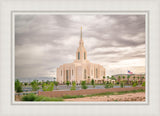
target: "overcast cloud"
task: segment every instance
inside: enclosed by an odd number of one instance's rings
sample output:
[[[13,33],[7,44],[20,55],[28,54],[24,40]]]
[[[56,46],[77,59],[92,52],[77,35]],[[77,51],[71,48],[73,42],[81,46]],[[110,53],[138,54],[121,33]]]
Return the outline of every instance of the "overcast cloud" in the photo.
[[[76,51],[79,45],[80,33],[80,27],[83,26],[83,38],[85,47],[88,53],[88,59],[93,63],[97,63],[103,65],[106,69],[106,75],[109,75],[125,73],[129,70],[135,73],[145,73],[145,15],[16,15],[15,18],[15,56],[16,60],[15,64],[16,70],[16,78],[35,77],[45,77],[56,76],[56,68],[65,63],[70,63],[74,61],[76,57]]]

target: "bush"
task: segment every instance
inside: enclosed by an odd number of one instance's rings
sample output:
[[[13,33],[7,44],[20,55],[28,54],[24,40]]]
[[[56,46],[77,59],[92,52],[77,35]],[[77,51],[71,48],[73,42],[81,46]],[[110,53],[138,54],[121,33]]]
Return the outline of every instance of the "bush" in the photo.
[[[22,84],[17,78],[15,81],[15,91],[18,92],[23,92],[22,88]]]
[[[113,88],[115,86],[111,83],[107,84],[109,83],[105,84],[105,88]]]
[[[25,96],[22,97],[22,101],[63,101],[63,99],[61,98],[47,97],[42,96],[38,96],[32,93],[30,94],[29,94]]]
[[[143,86],[145,87],[145,82],[143,82],[142,85]]]
[[[82,81],[81,84],[81,88],[83,89],[87,89],[88,87],[86,85],[86,81]]]
[[[121,82],[120,85],[121,88],[124,88],[124,82]]]
[[[72,83],[72,86],[70,90],[76,90],[76,84],[74,80]]]
[[[42,86],[42,90],[45,91],[53,91],[54,87],[54,83],[52,82],[50,83],[46,84],[48,83],[43,83]]]
[[[70,82],[68,81],[67,80],[66,85],[69,86]]]
[[[34,101],[36,99],[36,95],[32,93],[28,95],[22,97],[22,101]]]
[[[136,87],[137,85],[137,83],[135,81],[132,86],[132,87]]]

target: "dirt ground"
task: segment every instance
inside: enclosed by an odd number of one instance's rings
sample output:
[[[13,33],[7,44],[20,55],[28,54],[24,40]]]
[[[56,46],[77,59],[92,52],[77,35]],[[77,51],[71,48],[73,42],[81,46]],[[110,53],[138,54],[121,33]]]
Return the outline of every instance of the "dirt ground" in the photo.
[[[145,101],[145,92],[141,92],[137,93],[131,93],[120,95],[115,95],[101,96],[96,96],[90,97],[78,98],[70,99],[66,99],[63,101],[90,101],[88,102],[93,101]]]

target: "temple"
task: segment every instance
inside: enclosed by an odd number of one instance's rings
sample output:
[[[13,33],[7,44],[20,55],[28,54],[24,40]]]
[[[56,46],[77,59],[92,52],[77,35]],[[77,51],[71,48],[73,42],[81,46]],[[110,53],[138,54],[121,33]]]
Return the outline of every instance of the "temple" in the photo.
[[[103,81],[103,76],[105,76],[105,69],[102,65],[98,64],[91,63],[88,59],[87,61],[87,52],[84,46],[84,42],[82,38],[82,26],[81,28],[81,32],[80,37],[79,46],[76,53],[76,59],[71,63],[64,64],[57,68],[57,73],[56,71],[57,77],[57,81],[60,83],[66,83],[68,81],[72,82],[73,81],[77,82],[75,83],[81,83],[79,82],[86,80],[84,81],[88,81],[87,82],[92,80],[93,79],[98,83]]]

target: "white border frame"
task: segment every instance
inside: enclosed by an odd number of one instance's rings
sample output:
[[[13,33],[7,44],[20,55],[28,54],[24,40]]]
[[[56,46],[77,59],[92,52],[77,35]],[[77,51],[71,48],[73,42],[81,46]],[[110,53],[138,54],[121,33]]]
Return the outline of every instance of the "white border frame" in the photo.
[[[11,37],[12,41],[11,45],[12,55],[12,75],[11,73],[12,81],[12,104],[38,104],[42,105],[46,104],[50,105],[63,104],[63,105],[68,104],[75,104],[73,105],[80,104],[100,104],[110,105],[112,104],[119,105],[128,104],[126,105],[137,104],[137,105],[140,104],[146,105],[150,102],[148,100],[149,96],[148,92],[149,86],[148,81],[149,83],[149,78],[148,76],[149,72],[148,68],[149,56],[149,44],[148,40],[149,34],[148,28],[149,20],[148,22],[149,16],[149,12],[147,11],[59,11],[36,11],[38,12],[32,11],[12,11],[11,14],[11,20],[12,28],[11,33],[12,31]],[[53,102],[55,101],[49,102],[33,102],[15,101],[14,83],[15,81],[15,27],[15,15],[58,15],[56,14],[61,15],[145,15],[145,64],[145,73],[146,71],[145,80],[146,80],[145,93],[146,100],[143,102],[144,101],[137,102],[139,101],[128,101],[120,102],[122,101],[117,102],[111,101],[113,102],[104,102],[106,101],[98,102],[100,101],[94,102],[63,102],[65,101],[57,102]]]

